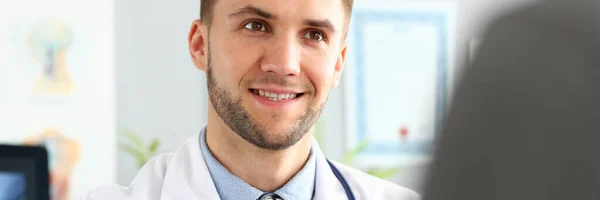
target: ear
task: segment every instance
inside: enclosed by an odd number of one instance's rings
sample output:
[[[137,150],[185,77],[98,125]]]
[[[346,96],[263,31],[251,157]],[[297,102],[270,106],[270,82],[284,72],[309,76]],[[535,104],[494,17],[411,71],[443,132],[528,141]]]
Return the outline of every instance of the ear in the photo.
[[[207,39],[208,31],[206,27],[201,20],[197,19],[197,20],[193,21],[188,37],[189,49],[192,60],[195,66],[202,71],[206,71],[207,67],[208,59],[207,55],[208,49],[208,43]]]
[[[346,58],[348,45],[346,44],[344,44],[344,45],[337,60],[334,71],[334,79],[331,88],[336,88],[339,84],[344,66]]]

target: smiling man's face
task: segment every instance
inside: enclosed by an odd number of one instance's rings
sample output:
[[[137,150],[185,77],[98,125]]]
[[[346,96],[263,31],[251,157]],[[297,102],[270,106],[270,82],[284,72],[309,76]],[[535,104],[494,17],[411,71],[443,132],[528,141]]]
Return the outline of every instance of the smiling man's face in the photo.
[[[262,0],[217,0],[213,8],[213,15],[209,28],[203,23],[203,53],[191,52],[197,67],[207,72],[209,98],[215,112],[232,130],[249,142],[261,148],[275,150],[284,149],[295,144],[308,132],[316,121],[328,97],[330,90],[338,85],[345,57],[346,47],[343,40],[347,23],[347,15],[341,0],[288,0],[284,1]]]

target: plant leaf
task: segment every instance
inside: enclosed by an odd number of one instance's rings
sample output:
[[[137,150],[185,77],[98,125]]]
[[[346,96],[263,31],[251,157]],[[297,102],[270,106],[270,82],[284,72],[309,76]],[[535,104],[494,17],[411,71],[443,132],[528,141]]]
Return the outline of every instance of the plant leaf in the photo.
[[[144,147],[143,140],[137,135],[133,132],[127,129],[124,129],[123,133],[124,137],[128,139],[128,140],[134,144],[137,149],[144,149]]]
[[[144,152],[141,151],[133,146],[132,146],[128,144],[120,144],[120,149],[128,153],[137,160],[138,164],[139,167],[143,166],[147,161],[148,159]]]
[[[380,168],[374,169],[368,172],[370,174],[379,178],[383,179],[387,179],[395,175],[400,171],[400,167],[394,167],[392,168]]]
[[[345,155],[343,161],[344,164],[348,165],[352,165],[352,164],[354,160],[357,155],[357,154],[353,152],[355,151],[350,150],[352,151],[348,151]]]
[[[351,165],[354,161],[357,156],[368,147],[369,143],[370,142],[366,139],[363,139],[359,144],[348,152],[346,154],[344,158],[344,164]]]
[[[373,167],[366,169],[365,172],[366,173],[377,177],[378,174],[381,169],[378,167]]]
[[[155,153],[160,145],[160,140],[158,138],[154,138],[151,143],[148,150],[150,151],[147,153],[153,154]]]

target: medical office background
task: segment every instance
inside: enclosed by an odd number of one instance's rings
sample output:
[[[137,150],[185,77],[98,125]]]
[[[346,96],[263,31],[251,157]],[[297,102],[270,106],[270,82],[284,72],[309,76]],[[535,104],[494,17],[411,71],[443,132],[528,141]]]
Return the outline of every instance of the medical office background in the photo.
[[[189,57],[187,37],[191,22],[199,16],[199,0],[183,0],[169,1],[147,0],[106,1],[100,0],[26,0],[17,2],[3,1],[0,5],[0,143],[23,144],[43,144],[48,147],[55,176],[64,178],[62,185],[71,197],[99,185],[114,183],[126,185],[134,178],[140,165],[156,153],[174,151],[190,136],[200,131],[206,121],[207,97],[205,74],[194,67]],[[357,0],[349,40],[352,52],[340,86],[331,92],[327,105],[316,127],[316,137],[326,155],[331,159],[346,163],[420,192],[430,158],[431,144],[439,127],[439,119],[446,107],[454,81],[473,54],[484,24],[494,17],[511,8],[533,2],[535,0],[461,0],[451,1],[429,0],[410,1],[390,0]],[[410,55],[411,50],[422,53],[421,59],[403,59],[403,55]],[[53,68],[57,80],[45,80],[43,75]],[[420,65],[434,67],[429,69],[410,68],[416,62]],[[415,97],[401,91],[419,91],[426,90]],[[414,48],[396,48],[395,44],[411,44]],[[405,115],[422,112],[423,116]],[[431,34],[432,40],[427,40],[427,34]],[[389,153],[395,150],[403,153]]]

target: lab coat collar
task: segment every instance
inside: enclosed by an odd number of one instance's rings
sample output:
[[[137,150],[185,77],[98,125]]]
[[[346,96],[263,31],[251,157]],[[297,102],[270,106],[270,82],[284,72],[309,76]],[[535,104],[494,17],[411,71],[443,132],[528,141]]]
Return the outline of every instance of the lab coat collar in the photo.
[[[220,199],[204,159],[200,150],[199,141],[200,134],[198,133],[189,138],[180,149],[175,152],[165,172],[161,195],[161,200],[172,200],[195,199],[218,200]]]
[[[314,200],[342,199],[347,199],[345,191],[343,187],[334,174],[329,165],[326,158],[322,152],[317,142],[313,138],[314,151],[316,159],[316,182],[315,189],[316,187],[315,196]]]
[[[161,195],[162,200],[200,199],[207,200],[220,200],[213,181],[206,164],[199,145],[199,140],[200,134],[198,133],[189,138],[180,149],[175,152],[169,163],[166,171],[164,175],[164,181],[162,186]],[[315,159],[316,157],[316,171],[315,200],[328,199],[347,199],[345,191],[333,173],[317,142],[313,140]]]

